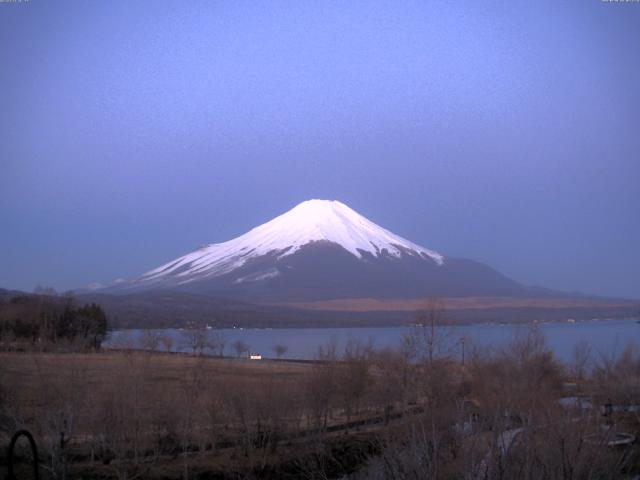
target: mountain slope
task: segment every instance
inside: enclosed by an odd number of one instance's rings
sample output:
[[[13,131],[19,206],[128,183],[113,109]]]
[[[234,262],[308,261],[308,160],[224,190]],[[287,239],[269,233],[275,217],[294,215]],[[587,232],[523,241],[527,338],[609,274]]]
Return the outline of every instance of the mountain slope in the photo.
[[[178,286],[205,278],[220,276],[242,267],[251,260],[266,255],[275,256],[277,260],[296,254],[302,247],[317,242],[337,244],[358,259],[362,259],[363,255],[400,257],[404,254],[431,260],[439,265],[443,263],[442,255],[419,246],[394,234],[370,221],[345,205],[337,201],[309,200],[298,205],[293,209],[266,223],[255,228],[243,235],[227,242],[202,246],[197,250],[148,272],[139,279],[139,283],[165,282],[169,280]],[[250,280],[265,280],[277,275],[277,270],[266,270],[263,274]]]
[[[380,298],[406,298],[430,296],[518,296],[527,294],[527,289],[487,266],[474,261],[447,257],[403,238],[377,225],[340,202],[323,200],[309,200],[298,205],[284,214],[232,240],[223,243],[206,245],[146,273],[135,281],[117,285],[106,291],[127,292],[154,289],[170,289],[261,302],[308,301],[338,298],[373,297]]]

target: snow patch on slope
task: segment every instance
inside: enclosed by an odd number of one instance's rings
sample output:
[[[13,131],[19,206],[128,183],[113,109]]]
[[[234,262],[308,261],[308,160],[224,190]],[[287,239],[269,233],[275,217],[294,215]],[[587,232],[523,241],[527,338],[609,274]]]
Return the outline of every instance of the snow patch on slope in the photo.
[[[232,283],[236,284],[247,282],[251,282],[265,280],[278,276],[280,273],[275,267],[270,269],[253,274],[241,277],[237,279]]]

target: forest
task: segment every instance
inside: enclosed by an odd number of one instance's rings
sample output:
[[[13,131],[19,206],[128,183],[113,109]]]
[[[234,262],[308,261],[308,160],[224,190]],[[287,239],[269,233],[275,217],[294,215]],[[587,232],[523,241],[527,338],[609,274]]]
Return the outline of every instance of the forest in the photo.
[[[37,294],[22,294],[0,301],[0,350],[39,350],[78,351],[91,349],[98,350],[106,336],[108,328],[107,316],[101,307],[94,303],[79,305],[72,294],[59,296],[49,292]]]

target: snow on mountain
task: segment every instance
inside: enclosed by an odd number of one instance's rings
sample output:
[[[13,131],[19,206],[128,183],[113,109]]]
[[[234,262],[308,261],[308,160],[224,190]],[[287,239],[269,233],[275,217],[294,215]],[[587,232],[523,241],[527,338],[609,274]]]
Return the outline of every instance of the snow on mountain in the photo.
[[[375,257],[388,256],[399,258],[405,255],[416,257],[443,265],[444,257],[438,253],[415,244],[377,225],[339,201],[319,200],[314,199],[303,202],[287,212],[237,238],[223,243],[206,245],[144,274],[137,282],[140,284],[160,282],[171,277],[173,283],[184,284],[207,277],[215,277],[223,275],[243,266],[250,259],[273,253],[280,259],[295,253],[303,246],[317,242],[329,242],[339,245],[358,259],[362,259],[364,254],[370,254]],[[278,275],[278,271],[274,269],[253,278],[239,279],[236,281],[268,279]]]

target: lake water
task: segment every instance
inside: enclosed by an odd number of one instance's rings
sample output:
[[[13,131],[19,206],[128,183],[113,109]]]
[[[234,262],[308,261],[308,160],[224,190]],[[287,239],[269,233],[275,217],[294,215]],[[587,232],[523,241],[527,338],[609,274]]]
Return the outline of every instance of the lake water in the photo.
[[[393,347],[398,346],[403,336],[411,331],[412,327],[379,327],[377,328],[328,328],[306,329],[289,328],[275,329],[225,329],[215,330],[223,335],[227,343],[225,355],[230,356],[234,354],[232,344],[239,339],[249,346],[252,353],[259,354],[265,357],[274,357],[273,348],[276,344],[286,345],[288,349],[283,358],[300,359],[314,359],[319,347],[333,340],[337,343],[339,353],[350,337],[366,341],[371,340],[376,348]],[[629,342],[635,342],[640,345],[640,323],[636,320],[595,320],[575,323],[547,323],[538,325],[548,344],[560,360],[570,361],[575,346],[582,341],[591,344],[593,355],[616,355],[622,352]],[[468,352],[472,345],[497,348],[507,345],[517,334],[526,331],[527,327],[508,324],[477,324],[473,325],[457,326],[449,336],[456,344],[459,338],[465,337],[465,348]],[[113,331],[105,346],[116,346],[126,339],[135,346],[141,331],[137,330]],[[163,329],[156,332],[173,337],[174,351],[188,351],[183,345],[184,332],[179,329]],[[462,345],[458,344],[454,349],[456,354],[462,355]]]

